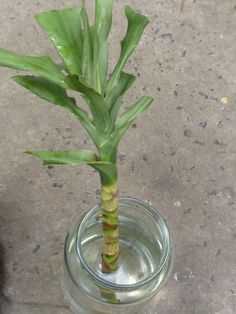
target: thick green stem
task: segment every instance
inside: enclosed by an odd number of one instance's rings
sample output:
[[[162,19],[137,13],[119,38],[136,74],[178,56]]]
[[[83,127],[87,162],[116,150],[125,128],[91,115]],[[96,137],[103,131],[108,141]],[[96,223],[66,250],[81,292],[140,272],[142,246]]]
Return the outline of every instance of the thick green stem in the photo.
[[[118,185],[116,180],[113,184],[109,185],[102,185],[102,206],[103,226],[104,240],[102,258],[102,270],[105,274],[116,270],[118,266],[119,248],[119,244],[118,221]]]

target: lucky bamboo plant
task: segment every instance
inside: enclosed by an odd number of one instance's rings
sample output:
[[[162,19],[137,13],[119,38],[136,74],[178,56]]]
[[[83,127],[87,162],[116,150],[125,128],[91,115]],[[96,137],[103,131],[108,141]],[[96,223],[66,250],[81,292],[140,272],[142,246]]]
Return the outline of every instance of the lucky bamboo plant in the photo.
[[[102,257],[102,266],[103,272],[111,272],[117,269],[119,253],[118,212],[117,155],[117,147],[122,137],[138,115],[148,108],[152,101],[150,97],[144,96],[120,115],[119,111],[125,94],[135,80],[135,76],[122,70],[136,47],[145,28],[148,23],[147,17],[140,15],[127,5],[124,10],[128,21],[127,33],[121,42],[121,50],[119,59],[112,73],[108,77],[108,46],[107,42],[112,20],[112,10],[113,0],[95,0],[95,19],[94,24],[90,26],[85,4],[85,0],[83,0],[80,8],[73,8],[61,10],[55,10],[37,14],[36,20],[51,40],[62,60],[62,64],[57,64],[48,56],[25,56],[0,48],[0,66],[12,68],[23,71],[34,72],[36,76],[29,75],[25,76],[19,75],[13,76],[12,79],[41,98],[50,102],[68,109],[73,115],[77,117],[92,139],[98,152],[82,151],[27,151],[31,155],[39,157],[45,165],[52,164],[62,164],[67,165],[86,164],[94,168],[99,172],[101,181],[101,193],[104,241]],[[75,100],[67,94],[69,90],[77,91],[87,104],[90,111],[82,110]]]

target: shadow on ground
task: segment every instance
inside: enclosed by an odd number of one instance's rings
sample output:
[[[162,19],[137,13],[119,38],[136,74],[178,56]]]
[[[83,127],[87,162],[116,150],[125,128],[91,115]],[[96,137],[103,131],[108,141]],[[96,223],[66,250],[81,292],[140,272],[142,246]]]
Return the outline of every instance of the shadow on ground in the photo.
[[[5,301],[5,297],[3,291],[6,279],[5,276],[5,269],[4,265],[5,253],[5,249],[1,243],[0,241],[0,314],[2,311],[2,305]]]
[[[6,284],[6,275],[5,262],[6,250],[0,240],[0,313],[3,313],[3,306],[6,305],[11,305],[12,303],[11,299],[4,294],[4,288]]]

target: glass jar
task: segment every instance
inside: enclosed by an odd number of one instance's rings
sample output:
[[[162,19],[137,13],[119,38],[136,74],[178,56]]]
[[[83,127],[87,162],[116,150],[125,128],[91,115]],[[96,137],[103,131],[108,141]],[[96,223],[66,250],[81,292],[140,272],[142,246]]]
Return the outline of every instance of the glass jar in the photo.
[[[173,257],[173,249],[171,236],[167,226],[159,212],[148,204],[136,199],[123,197],[119,199],[119,231],[120,247],[119,266],[117,270],[110,274],[104,274],[101,270],[101,257],[103,240],[101,210],[101,204],[98,204],[82,213],[82,215],[74,222],[66,239],[64,256],[63,289],[64,294],[67,301],[74,313],[81,314],[121,314],[142,313],[141,307],[145,308],[145,304],[158,292],[167,279],[170,273]]]

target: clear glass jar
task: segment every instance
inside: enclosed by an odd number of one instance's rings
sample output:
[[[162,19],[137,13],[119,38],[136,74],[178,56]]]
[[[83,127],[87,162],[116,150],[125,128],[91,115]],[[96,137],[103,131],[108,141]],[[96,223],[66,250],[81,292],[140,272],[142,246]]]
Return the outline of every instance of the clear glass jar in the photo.
[[[84,212],[74,223],[66,239],[65,245],[63,283],[63,291],[67,301],[74,313],[81,314],[121,314],[142,313],[141,309],[160,289],[167,279],[170,273],[173,257],[173,249],[171,236],[167,226],[159,212],[148,204],[136,199],[119,197],[119,227],[120,249],[119,266],[118,270],[110,274],[104,274],[101,270],[101,259],[103,236],[102,231],[101,208],[101,204],[98,204]]]

